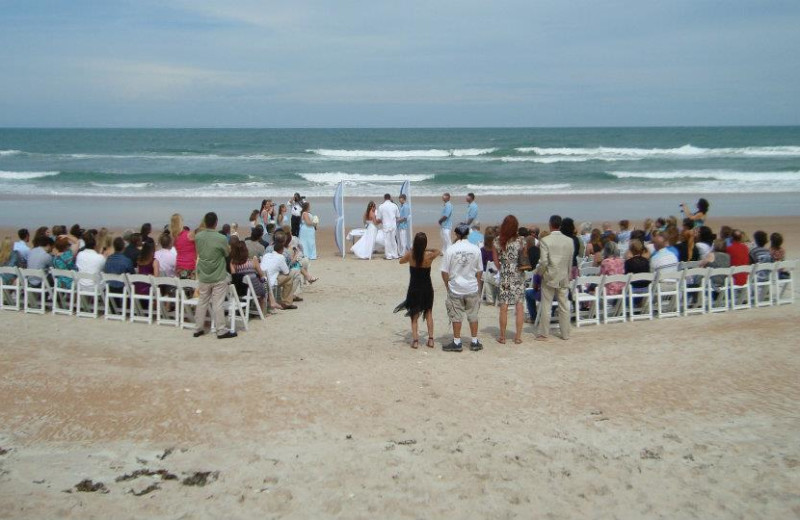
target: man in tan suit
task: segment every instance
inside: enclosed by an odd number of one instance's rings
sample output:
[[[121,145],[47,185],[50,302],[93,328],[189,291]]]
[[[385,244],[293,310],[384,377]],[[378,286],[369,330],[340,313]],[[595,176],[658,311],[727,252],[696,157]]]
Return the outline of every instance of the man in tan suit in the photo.
[[[562,218],[558,215],[552,215],[549,220],[550,234],[544,238],[540,240],[540,258],[535,272],[542,276],[541,287],[541,301],[539,307],[538,325],[535,340],[544,341],[548,339],[550,324],[550,316],[553,298],[558,297],[558,317],[562,340],[568,340],[570,331],[570,319],[568,293],[574,248],[573,240],[560,232]]]

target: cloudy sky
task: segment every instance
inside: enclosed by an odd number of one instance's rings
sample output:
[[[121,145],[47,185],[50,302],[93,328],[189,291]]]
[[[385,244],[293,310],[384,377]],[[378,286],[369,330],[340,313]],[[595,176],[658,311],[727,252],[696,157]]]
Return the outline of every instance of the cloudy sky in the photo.
[[[707,0],[650,0],[389,1],[131,0],[0,0],[0,126],[313,127],[736,125],[800,124],[800,5],[799,1]]]

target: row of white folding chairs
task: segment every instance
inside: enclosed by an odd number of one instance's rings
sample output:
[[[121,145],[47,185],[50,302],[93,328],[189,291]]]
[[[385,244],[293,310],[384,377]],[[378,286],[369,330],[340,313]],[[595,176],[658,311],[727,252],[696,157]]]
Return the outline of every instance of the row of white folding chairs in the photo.
[[[194,314],[189,311],[199,303],[195,295],[198,285],[197,281],[174,278],[132,274],[91,274],[55,269],[49,271],[0,266],[0,309],[13,310],[41,314],[49,313],[98,318],[101,312],[106,320],[113,320],[150,323],[184,327],[194,327]],[[240,297],[231,283],[228,288],[225,307],[229,317],[231,330],[235,330],[236,320],[241,320],[246,330],[251,313],[265,319],[249,276],[244,278],[247,289],[246,294]],[[135,289],[137,283],[147,287],[147,293],[138,294]]]
[[[572,285],[576,326],[623,321],[681,316],[793,303],[794,299],[794,272],[797,266],[797,260],[726,268],[692,268],[655,274],[643,273],[624,275],[590,275],[577,278]],[[611,284],[623,284],[621,291],[609,291]],[[746,276],[746,282],[736,283],[742,274]]]

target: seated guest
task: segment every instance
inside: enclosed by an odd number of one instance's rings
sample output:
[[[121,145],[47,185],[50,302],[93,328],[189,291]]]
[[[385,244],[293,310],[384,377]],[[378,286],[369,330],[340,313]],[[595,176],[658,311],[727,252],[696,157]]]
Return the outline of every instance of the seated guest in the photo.
[[[630,228],[630,220],[624,219],[619,221],[619,232],[617,235],[617,240],[618,244],[626,244],[629,242],[631,233]]]
[[[67,229],[65,225],[54,225],[51,229],[51,236],[56,238],[67,234]]]
[[[0,244],[0,266],[9,267],[19,267],[19,256],[17,252],[13,250],[13,246],[11,237],[6,236]],[[2,280],[6,283],[12,283],[15,278],[14,274],[2,274]]]
[[[602,260],[602,252],[603,246],[602,235],[600,229],[594,228],[591,232],[589,241],[586,245],[585,250],[585,255],[592,258],[593,262],[593,265],[598,266]]]
[[[273,251],[264,254],[261,260],[260,266],[268,279],[270,288],[280,288],[281,296],[280,302],[283,309],[295,309],[298,307],[293,304],[295,298],[294,294],[300,283],[300,275],[298,271],[291,271],[283,254],[284,250],[283,240],[275,240]]]
[[[480,232],[480,223],[475,222],[470,225],[470,232],[468,236],[469,242],[479,247],[483,244],[484,240],[484,234]]]
[[[731,242],[726,251],[730,258],[730,262],[731,266],[750,265],[749,249],[744,242],[744,233],[739,229],[731,231]],[[733,276],[735,285],[744,285],[747,281],[748,277],[748,273],[739,273]]]
[[[133,233],[130,237],[129,243],[123,252],[131,261],[135,265],[139,257],[140,250],[142,245],[142,239],[140,233]]]
[[[652,235],[655,229],[654,221],[650,218],[646,218],[643,223],[643,227],[642,232],[643,230],[644,236],[642,242],[646,244],[652,240]]]
[[[733,241],[732,238],[733,229],[730,226],[724,225],[720,228],[719,238],[724,239],[727,247],[731,245]]]
[[[774,262],[779,262],[785,260],[785,251],[783,247],[783,236],[779,233],[775,232],[770,235],[770,253]]]
[[[308,283],[313,283],[317,281],[317,278],[312,277],[309,272],[310,265],[310,261],[305,255],[304,249],[302,243],[297,236],[291,235],[291,225],[283,227],[283,234],[276,233],[273,237],[279,237],[284,243],[284,256],[286,257],[287,263],[292,270],[299,270],[303,280]]]
[[[677,272],[678,262],[678,257],[672,252],[668,246],[668,240],[665,232],[656,232],[653,237],[654,254],[650,257],[650,268],[652,273],[667,272]]]
[[[76,265],[78,272],[96,275],[102,272],[106,262],[106,258],[96,250],[97,245],[95,235],[91,233],[87,233],[83,236],[84,248],[77,254]],[[91,280],[80,280],[79,282],[82,287],[88,290],[94,289],[96,284]]]
[[[642,241],[637,238],[632,238],[629,243],[629,258],[624,263],[624,274],[650,273],[650,260],[645,257],[646,250]],[[644,289],[650,284],[647,280],[637,281],[631,283],[634,293],[638,290]]]
[[[766,232],[759,230],[754,233],[753,238],[756,245],[749,252],[749,258],[750,264],[763,263],[769,263],[773,262],[772,256],[766,246],[768,239]]]
[[[53,259],[53,266],[55,269],[68,270],[76,270],[75,260],[79,247],[78,240],[74,237],[67,235],[61,235],[56,239],[55,244],[56,255]],[[60,276],[56,278],[55,282],[59,287],[70,288],[72,285],[72,279]]]
[[[151,243],[143,243],[136,265],[136,273],[142,275],[148,275],[156,277],[160,276],[159,264],[155,257],[154,245]],[[136,294],[145,295],[149,293],[151,284],[143,282],[137,282],[133,284]]]
[[[28,245],[29,236],[29,232],[26,228],[18,229],[18,236],[19,240],[14,243],[13,247],[13,251],[17,252],[19,267],[25,267],[27,264],[27,260],[30,249]]]
[[[116,237],[113,242],[114,253],[110,255],[104,265],[103,272],[110,274],[114,274],[118,275],[125,274],[134,274],[134,264],[123,252],[125,248],[125,243],[124,239],[120,237]],[[113,281],[108,284],[112,292],[121,292],[124,285],[122,282]]]
[[[159,241],[160,249],[155,252],[155,259],[158,261],[160,276],[167,277],[176,277],[176,267],[177,253],[172,247],[172,236],[168,233],[162,233],[159,237]]]
[[[141,244],[150,244],[155,246],[155,240],[149,235],[152,231],[152,225],[149,223],[144,223],[141,227],[140,234]]]
[[[679,240],[675,245],[675,247],[678,251],[678,255],[679,261],[684,262],[695,261],[699,260],[699,256],[698,249],[695,244],[695,232],[691,229],[685,229],[681,232]]]
[[[698,252],[698,260],[703,261],[713,250],[713,244],[716,238],[716,236],[708,226],[701,226],[697,228],[697,239],[695,245]]]
[[[85,231],[80,225],[76,223],[69,229],[69,234],[77,239],[79,243],[79,251],[85,247],[85,242],[84,244],[83,236]]]
[[[28,269],[37,269],[48,270],[52,265],[52,258],[51,253],[53,245],[53,240],[45,234],[39,234],[33,241],[34,248],[29,251],[27,265]],[[30,285],[38,288],[41,284],[41,279],[37,277],[30,277]]]
[[[624,262],[620,257],[617,243],[609,240],[604,246],[603,253],[603,259],[600,265],[600,275],[620,275],[625,273]],[[616,295],[621,294],[625,286],[625,282],[614,282],[606,284],[605,289],[607,295]]]
[[[275,299],[268,285],[269,280],[261,268],[259,261],[255,256],[249,257],[247,248],[244,241],[237,241],[231,246],[231,250],[229,266],[231,274],[234,275],[234,282],[237,286],[237,291],[241,291],[236,281],[236,276],[246,276],[250,278],[260,305],[263,307],[266,299],[269,304],[265,310],[272,308],[282,308]]]
[[[255,209],[251,212],[249,219],[249,222],[251,231],[253,230],[252,229],[259,225],[259,210]]]
[[[719,268],[727,268],[731,266],[731,262],[730,257],[726,251],[727,250],[726,241],[720,238],[716,238],[713,243],[713,248],[711,252],[707,254],[705,258],[700,261],[700,267]],[[711,276],[711,282],[715,289],[722,287],[725,281],[725,276],[721,275]]]
[[[244,239],[244,243],[247,249],[249,257],[256,257],[260,259],[265,254],[265,247],[262,242],[264,228],[259,224],[252,228],[250,237]]]
[[[579,233],[580,231],[580,237],[583,242],[585,247],[590,242],[592,229],[592,222],[583,222],[580,226]]]

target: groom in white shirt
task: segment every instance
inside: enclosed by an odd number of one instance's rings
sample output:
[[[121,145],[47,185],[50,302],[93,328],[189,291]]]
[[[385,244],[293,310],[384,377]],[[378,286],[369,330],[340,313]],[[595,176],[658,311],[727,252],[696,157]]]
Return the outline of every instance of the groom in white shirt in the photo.
[[[397,220],[399,216],[399,210],[397,206],[391,199],[391,194],[384,194],[384,201],[379,207],[377,211],[377,219],[382,225],[382,229],[384,233],[385,245],[385,258],[388,260],[399,259],[397,247]]]

